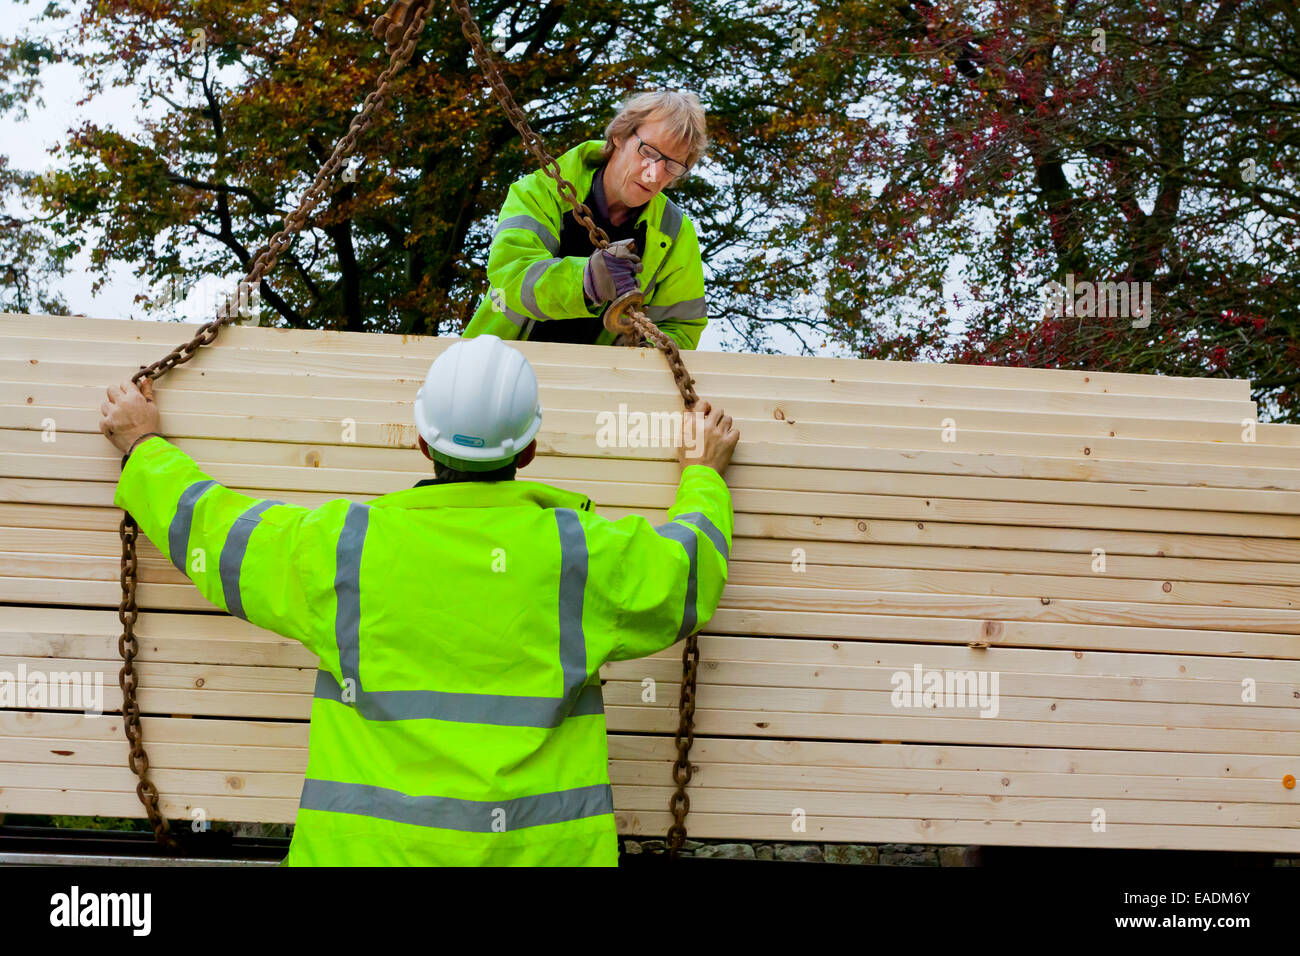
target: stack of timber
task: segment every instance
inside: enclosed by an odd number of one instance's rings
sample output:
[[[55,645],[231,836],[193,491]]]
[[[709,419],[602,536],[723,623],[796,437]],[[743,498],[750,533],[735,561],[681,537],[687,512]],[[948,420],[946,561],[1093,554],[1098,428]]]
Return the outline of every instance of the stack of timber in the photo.
[[[1258,424],[1247,381],[696,352],[685,354],[700,395],[733,414],[743,435],[730,470],[736,536],[722,605],[703,631],[688,829],[694,838],[1171,848],[1300,852],[1295,780],[1300,760],[1300,427]],[[194,326],[11,314],[0,321],[0,669],[103,670],[106,709],[118,708],[119,511],[111,506],[120,457],[96,427],[105,389],[189,339]],[[233,327],[158,383],[164,433],[221,483],[245,493],[314,507],[339,495],[362,500],[407,487],[431,471],[416,447],[411,404],[431,361],[455,339]],[[166,816],[185,821],[198,806],[212,819],[293,821],[303,778],[315,659],[300,645],[218,611],[141,535],[138,633],[146,747]],[[671,447],[608,447],[597,439],[599,413],[678,411],[681,402],[660,352],[520,342],[540,379],[544,418],[537,461],[519,475],[588,494],[601,514],[665,521],[679,470]],[[15,708],[0,711],[0,812],[142,816],[119,717]],[[681,644],[651,658],[602,668],[613,787],[620,834],[662,834],[669,827]],[[982,706],[900,694],[902,677],[930,672],[998,674],[996,716]],[[657,682],[655,701],[643,699],[644,678]]]

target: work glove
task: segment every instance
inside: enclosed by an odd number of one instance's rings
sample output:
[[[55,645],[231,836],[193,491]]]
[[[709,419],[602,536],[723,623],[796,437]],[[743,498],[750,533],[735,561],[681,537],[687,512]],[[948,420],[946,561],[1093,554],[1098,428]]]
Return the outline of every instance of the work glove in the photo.
[[[607,248],[597,250],[590,256],[584,269],[584,292],[589,300],[598,303],[611,301],[628,292],[633,292],[640,289],[635,276],[643,270],[642,258],[633,251],[634,239],[625,239],[610,244]]]

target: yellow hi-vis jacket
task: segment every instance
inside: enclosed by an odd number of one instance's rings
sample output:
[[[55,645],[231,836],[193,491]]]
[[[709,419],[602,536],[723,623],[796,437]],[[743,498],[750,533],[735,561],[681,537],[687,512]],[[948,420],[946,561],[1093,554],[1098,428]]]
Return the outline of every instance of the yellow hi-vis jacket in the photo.
[[[556,183],[541,169],[513,182],[499,214],[486,269],[490,287],[464,331],[465,338],[491,333],[505,340],[527,340],[536,322],[602,315],[608,304],[600,303],[594,309],[587,306],[582,283],[588,256],[557,257],[565,214],[572,209],[560,195]],[[696,349],[707,320],[702,260],[694,225],[681,208],[661,191],[649,201],[637,222],[647,223],[642,272],[637,274],[646,316],[682,349]],[[604,140],[589,140],[567,151],[556,160],[563,177],[573,184],[580,200],[589,194]],[[606,345],[613,343],[615,335],[602,328],[593,344]],[[495,290],[501,308],[492,299]]]
[[[287,865],[617,865],[617,848],[599,667],[607,660],[639,659],[668,647],[704,626],[716,609],[726,580],[733,519],[730,492],[717,471],[699,464],[684,468],[668,522],[656,527],[637,514],[612,521],[594,514],[588,497],[530,480],[430,484],[394,492],[364,503],[338,498],[313,509],[249,497],[216,484],[184,451],[158,436],[139,443],[123,469],[113,502],[133,515],[145,535],[220,609],[300,642],[320,657],[311,710],[308,764]]]

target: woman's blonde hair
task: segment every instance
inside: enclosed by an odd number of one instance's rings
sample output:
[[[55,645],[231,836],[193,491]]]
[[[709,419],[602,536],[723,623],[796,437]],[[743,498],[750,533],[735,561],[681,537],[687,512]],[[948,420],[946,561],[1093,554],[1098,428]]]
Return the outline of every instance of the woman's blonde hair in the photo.
[[[665,121],[672,136],[683,140],[690,146],[684,162],[688,169],[693,168],[708,146],[705,112],[697,96],[690,92],[651,91],[634,95],[625,102],[605,130],[605,142],[600,155],[601,162],[607,162],[615,151],[614,138],[627,141],[644,122]]]

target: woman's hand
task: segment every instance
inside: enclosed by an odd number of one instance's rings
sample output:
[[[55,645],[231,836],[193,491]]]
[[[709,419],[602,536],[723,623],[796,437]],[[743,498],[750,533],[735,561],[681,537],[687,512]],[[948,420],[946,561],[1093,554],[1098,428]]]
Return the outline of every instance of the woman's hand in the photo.
[[[609,302],[628,292],[635,292],[640,288],[635,276],[643,270],[642,258],[633,251],[633,238],[612,243],[605,249],[595,251],[589,258],[584,271],[584,291],[588,299],[595,302]]]

